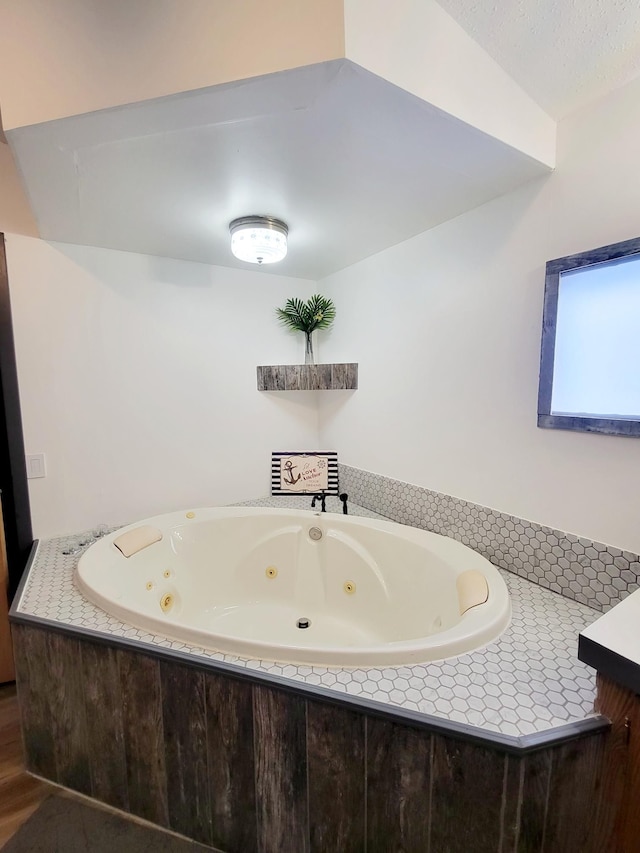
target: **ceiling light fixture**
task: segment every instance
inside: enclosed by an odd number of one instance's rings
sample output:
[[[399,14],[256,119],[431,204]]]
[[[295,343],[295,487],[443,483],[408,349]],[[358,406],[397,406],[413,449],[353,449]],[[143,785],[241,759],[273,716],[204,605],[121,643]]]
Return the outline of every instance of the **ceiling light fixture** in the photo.
[[[287,253],[287,245],[288,227],[283,221],[267,216],[257,216],[253,215],[234,219],[229,226],[231,237],[231,248],[233,255],[241,261],[260,264],[274,263],[283,260]]]

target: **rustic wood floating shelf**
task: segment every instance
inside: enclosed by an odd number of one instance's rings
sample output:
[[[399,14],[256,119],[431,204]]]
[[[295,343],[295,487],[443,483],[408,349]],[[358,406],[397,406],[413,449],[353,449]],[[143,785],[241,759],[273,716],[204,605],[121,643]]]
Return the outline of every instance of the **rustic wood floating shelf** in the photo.
[[[299,365],[266,365],[257,367],[257,387],[259,391],[292,391],[315,390],[354,390],[358,388],[358,363],[338,363],[337,364]]]

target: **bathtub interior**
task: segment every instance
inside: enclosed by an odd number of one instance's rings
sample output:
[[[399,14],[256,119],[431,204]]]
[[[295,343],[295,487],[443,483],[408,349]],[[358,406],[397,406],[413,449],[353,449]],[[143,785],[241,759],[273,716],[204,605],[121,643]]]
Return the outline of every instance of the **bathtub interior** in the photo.
[[[287,519],[274,528],[273,520],[232,518],[209,525],[202,523],[200,528],[183,526],[171,532],[171,541],[176,576],[189,576],[191,589],[182,593],[183,616],[189,619],[225,618],[230,624],[232,608],[282,607],[294,608],[296,612],[335,617],[384,643],[420,637],[454,626],[460,619],[457,593],[444,561],[415,543],[401,540],[391,532],[360,527],[355,535],[338,522],[315,519],[306,523]],[[208,587],[207,600],[217,604],[205,608],[196,591]],[[187,567],[197,566],[210,566],[205,580]],[[317,542],[308,535],[311,526],[320,529],[323,537]]]
[[[261,513],[254,510],[199,511],[188,517],[156,520],[164,525],[162,539],[126,559],[113,545],[113,535],[93,546],[79,562],[80,589],[102,607],[135,623],[135,616],[162,621],[169,635],[173,626],[188,626],[190,631],[282,646],[334,648],[410,644],[431,636],[443,647],[452,633],[472,634],[484,628],[487,607],[504,616],[504,583],[495,569],[481,556],[453,540],[394,524],[325,514],[271,510]],[[489,589],[488,603],[461,615],[456,582],[457,575],[474,568],[483,570]],[[311,528],[319,529],[322,537],[315,541],[310,535]],[[297,627],[303,617],[311,622],[308,630]]]

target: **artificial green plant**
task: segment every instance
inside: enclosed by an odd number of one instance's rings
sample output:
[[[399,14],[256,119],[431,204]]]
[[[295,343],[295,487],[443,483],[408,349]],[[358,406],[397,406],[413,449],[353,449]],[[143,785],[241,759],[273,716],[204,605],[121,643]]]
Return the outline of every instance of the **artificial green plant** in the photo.
[[[305,358],[306,363],[313,363],[313,350],[311,334],[317,329],[328,329],[335,318],[336,311],[334,303],[331,299],[315,294],[306,302],[300,299],[294,298],[288,299],[284,308],[277,308],[276,313],[281,323],[290,330],[304,332],[306,341]]]

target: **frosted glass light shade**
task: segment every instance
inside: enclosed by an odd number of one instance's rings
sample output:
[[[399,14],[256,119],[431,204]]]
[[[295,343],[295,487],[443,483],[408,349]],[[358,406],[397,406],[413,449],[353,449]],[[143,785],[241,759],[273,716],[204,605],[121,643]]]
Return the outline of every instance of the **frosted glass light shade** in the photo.
[[[288,226],[280,220],[265,216],[246,216],[232,221],[229,226],[231,235],[231,248],[233,255],[241,261],[260,264],[274,263],[283,260],[287,253]]]

